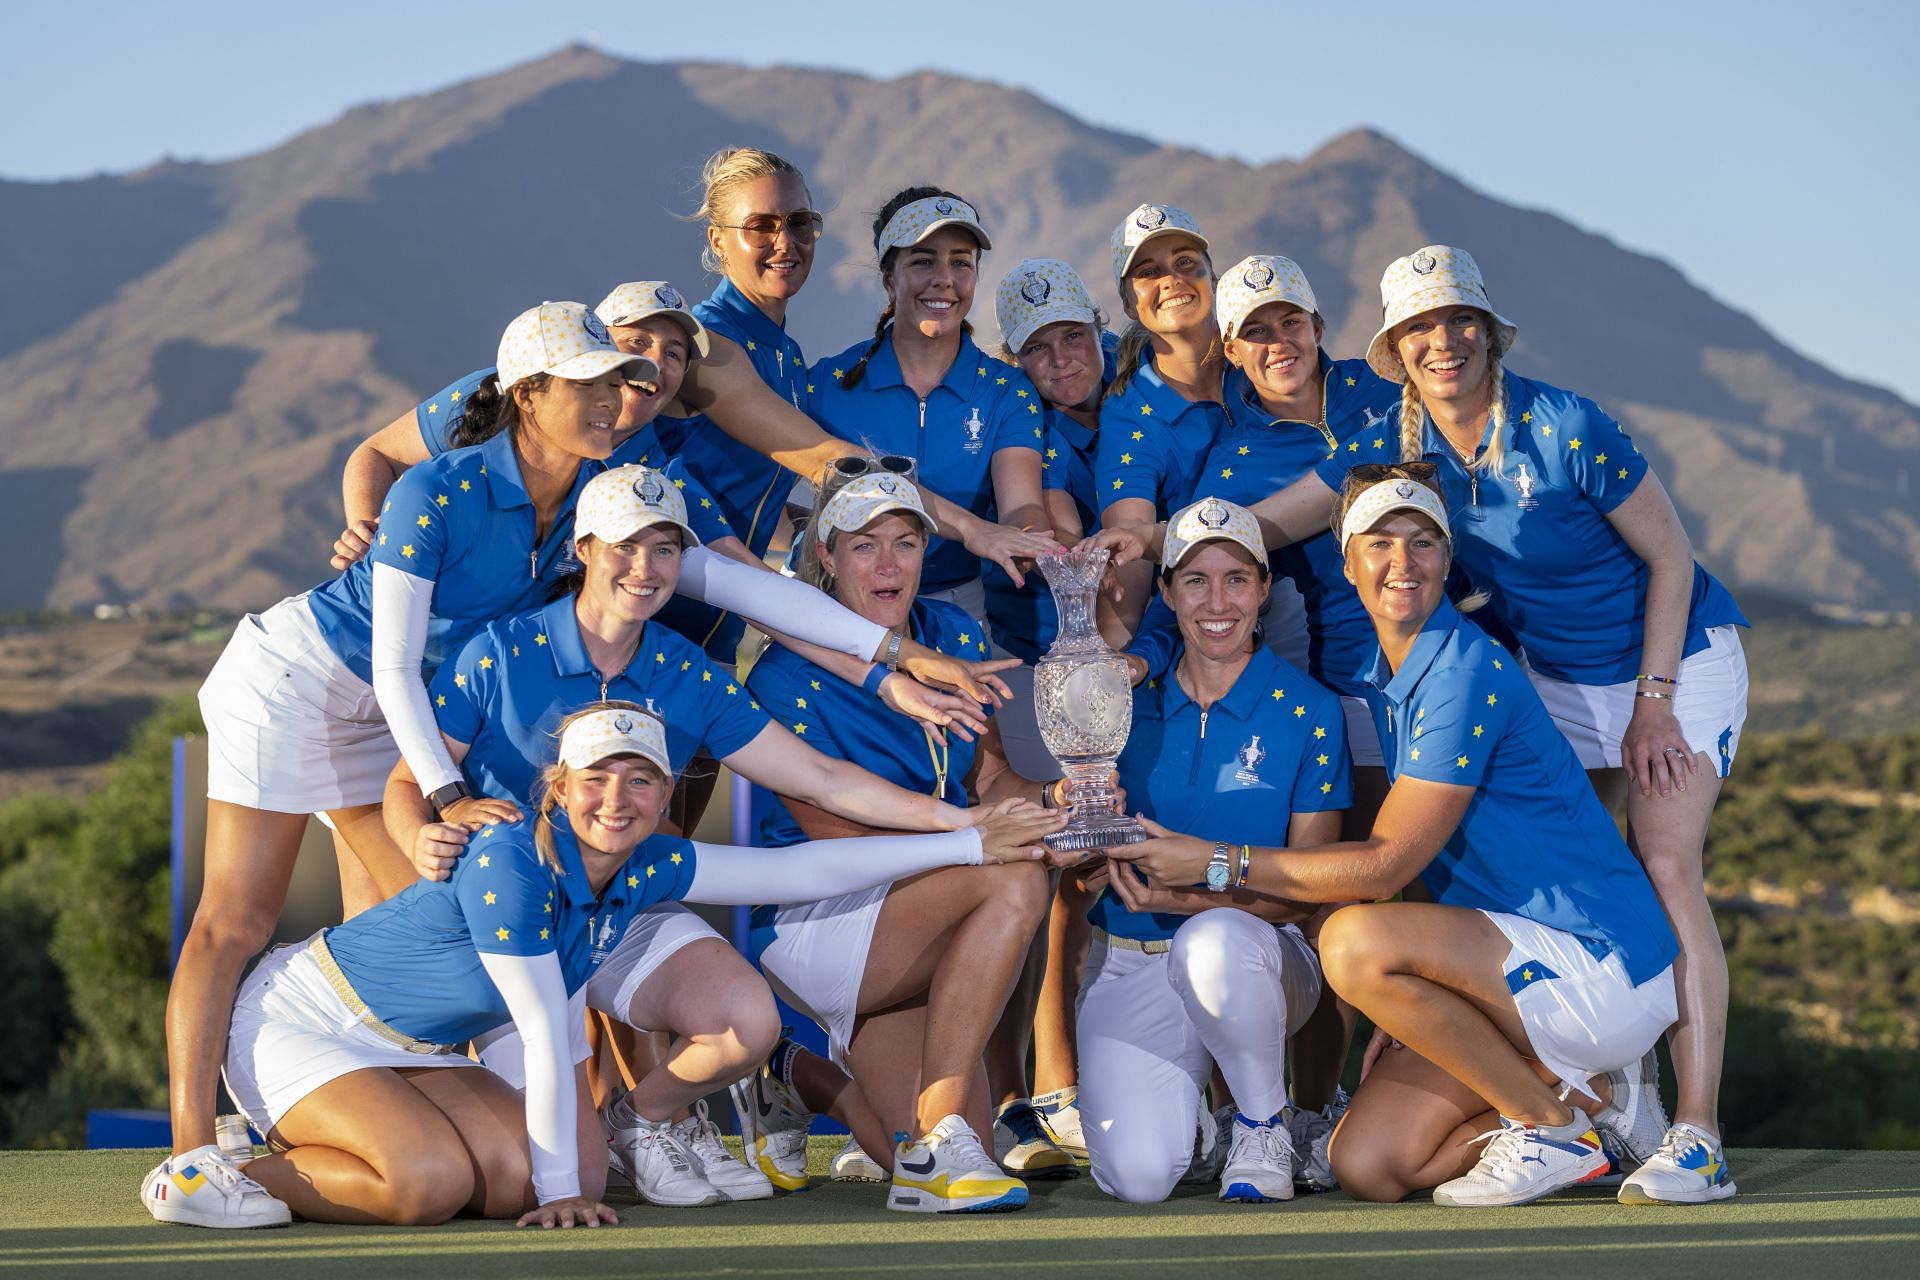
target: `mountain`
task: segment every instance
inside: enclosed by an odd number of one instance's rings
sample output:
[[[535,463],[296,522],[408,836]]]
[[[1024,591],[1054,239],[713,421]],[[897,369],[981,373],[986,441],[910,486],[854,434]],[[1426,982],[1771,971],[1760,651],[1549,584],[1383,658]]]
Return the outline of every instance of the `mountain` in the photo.
[[[107,600],[256,607],[322,579],[339,515],[338,468],[353,444],[453,378],[488,362],[506,320],[542,297],[595,301],[620,280],[669,277],[698,297],[700,228],[689,223],[701,160],[720,144],[768,145],[802,165],[830,225],[794,327],[809,352],[824,355],[869,332],[879,305],[867,213],[900,185],[934,179],[978,204],[995,236],[974,318],[991,335],[991,284],[1022,255],[1066,257],[1112,306],[1106,245],[1111,225],[1142,198],[1180,203],[1209,231],[1219,267],[1252,250],[1293,255],[1313,278],[1335,355],[1357,354],[1378,321],[1378,272],[1391,258],[1432,240],[1470,246],[1522,336],[1510,367],[1588,393],[1632,426],[1668,484],[1706,564],[1729,579],[1803,600],[1863,608],[1913,608],[1920,600],[1920,523],[1906,485],[1920,451],[1920,411],[1889,392],[1841,377],[1793,351],[1658,259],[1626,250],[1557,216],[1492,200],[1373,131],[1349,132],[1302,159],[1254,167],[1090,126],[1023,91],[926,72],[885,82],[827,71],[631,62],[575,48],[425,96],[357,108],[268,152],[221,164],[164,163],[136,173],[0,189],[0,512],[20,557],[0,568],[0,607],[85,606]]]

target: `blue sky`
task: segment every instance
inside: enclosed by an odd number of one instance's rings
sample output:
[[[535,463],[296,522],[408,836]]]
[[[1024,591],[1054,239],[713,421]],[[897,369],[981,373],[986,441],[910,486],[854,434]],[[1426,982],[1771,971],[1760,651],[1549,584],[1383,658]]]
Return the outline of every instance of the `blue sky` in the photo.
[[[1811,4],[1620,0],[1604,5],[1477,3],[1114,2],[1101,8],[1031,1],[912,7],[831,3],[605,4],[337,0],[329,5],[104,2],[6,7],[0,40],[12,55],[0,86],[0,176],[48,178],[136,168],[163,157],[222,159],[267,148],[358,103],[425,92],[583,40],[623,56],[831,67],[885,77],[927,67],[1026,87],[1091,122],[1254,162],[1302,156],[1347,128],[1372,124],[1476,187],[1514,203],[1550,210],[1633,248],[1655,253],[1822,363],[1920,400],[1920,364],[1905,351],[1903,301],[1920,295],[1920,94],[1915,94],[1920,5],[1889,0]]]

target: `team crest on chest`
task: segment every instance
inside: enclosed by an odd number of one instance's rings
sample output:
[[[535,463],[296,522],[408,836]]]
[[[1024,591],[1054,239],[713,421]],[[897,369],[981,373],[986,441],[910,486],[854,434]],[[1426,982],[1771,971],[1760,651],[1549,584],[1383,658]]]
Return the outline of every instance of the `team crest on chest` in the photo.
[[[597,964],[605,961],[618,942],[620,927],[617,919],[611,915],[603,920],[596,916],[589,919],[588,926],[592,961]]]
[[[1537,478],[1529,472],[1525,462],[1520,462],[1517,467],[1513,482],[1520,495],[1517,505],[1520,509],[1533,509],[1539,507],[1539,501],[1534,495],[1537,484]]]
[[[1239,767],[1234,776],[1236,780],[1245,785],[1257,785],[1261,781],[1257,772],[1259,766],[1267,757],[1267,753],[1260,743],[1260,735],[1254,734],[1239,750],[1236,755]]]
[[[967,418],[962,425],[967,435],[963,447],[967,452],[977,454],[984,447],[983,434],[985,425],[977,406],[973,406]]]
[[[1364,423],[1364,429],[1370,430],[1383,425],[1387,422],[1387,414],[1383,411],[1376,412],[1372,407],[1363,407]]]

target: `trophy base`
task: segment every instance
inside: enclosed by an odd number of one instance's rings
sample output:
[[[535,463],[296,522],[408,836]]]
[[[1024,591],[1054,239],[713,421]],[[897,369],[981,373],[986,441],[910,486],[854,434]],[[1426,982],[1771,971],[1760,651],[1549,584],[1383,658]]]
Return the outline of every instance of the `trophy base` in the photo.
[[[1148,832],[1136,821],[1127,819],[1102,823],[1078,824],[1044,837],[1044,845],[1056,852],[1080,852],[1132,844],[1149,838]]]

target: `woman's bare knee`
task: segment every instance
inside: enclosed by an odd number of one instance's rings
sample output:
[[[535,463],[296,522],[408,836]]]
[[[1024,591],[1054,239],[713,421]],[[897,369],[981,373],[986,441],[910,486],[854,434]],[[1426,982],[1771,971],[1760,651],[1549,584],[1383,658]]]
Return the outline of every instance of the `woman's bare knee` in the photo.
[[[1323,975],[1335,992],[1352,1004],[1361,1003],[1355,996],[1374,982],[1382,971],[1383,952],[1378,908],[1371,904],[1360,904],[1336,910],[1322,924],[1318,939],[1318,949]]]

